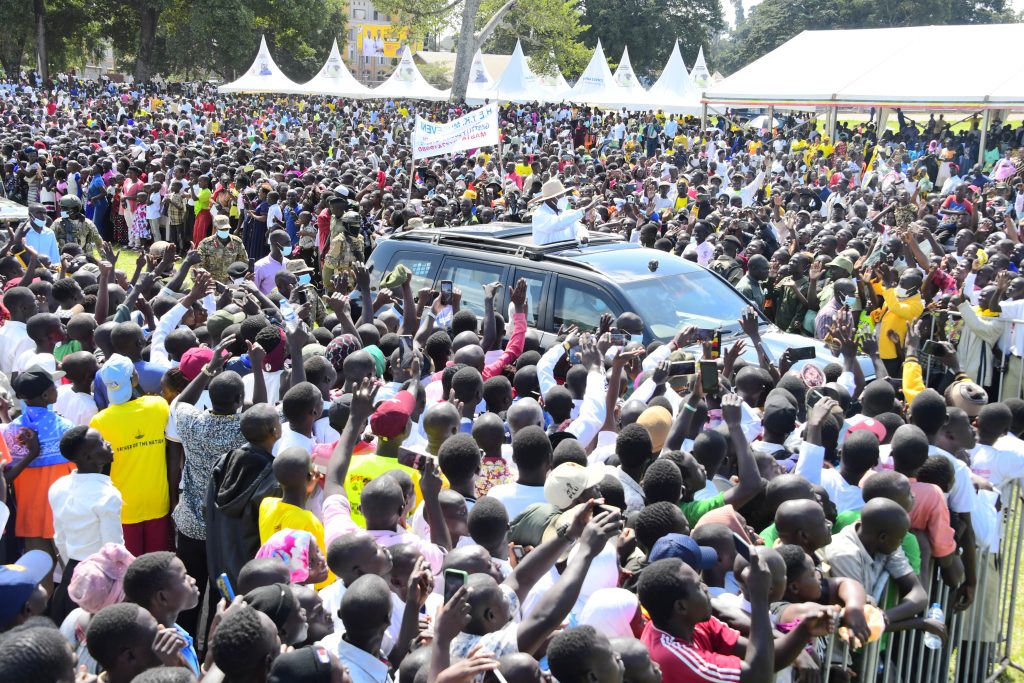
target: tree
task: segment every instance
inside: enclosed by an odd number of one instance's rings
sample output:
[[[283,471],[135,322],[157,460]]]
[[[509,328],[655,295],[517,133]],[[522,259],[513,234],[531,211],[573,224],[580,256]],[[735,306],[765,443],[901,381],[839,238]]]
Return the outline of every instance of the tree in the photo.
[[[519,3],[509,11],[504,20],[485,44],[486,51],[507,54],[513,51],[516,41],[520,40],[535,72],[545,74],[553,74],[557,68],[572,78],[582,72],[590,57],[591,51],[578,39],[588,27],[582,23],[582,13],[579,7],[579,0],[531,0]],[[491,7],[498,5],[501,0],[484,0],[482,14],[488,15],[492,12]]]
[[[727,73],[734,71],[755,60],[805,30],[877,28],[954,24],[1013,22],[1014,16],[1005,0],[894,0],[880,3],[873,0],[843,0],[838,3],[818,3],[807,0],[765,0],[752,9],[743,24],[737,27],[721,45],[721,49],[713,56],[715,67]]]
[[[6,0],[0,3],[0,22],[4,26],[4,31],[0,32],[0,62],[7,77],[16,79],[20,72],[29,41],[29,35],[34,31],[34,15],[28,0]]]
[[[712,38],[725,28],[721,0],[585,0],[583,19],[590,27],[585,33],[587,45],[593,45],[600,39],[607,56],[612,59],[618,59],[627,45],[633,70],[639,74],[659,72],[667,60],[673,46],[673,39],[678,36],[685,62],[692,64],[701,46],[710,44]]]
[[[469,72],[475,52],[481,47],[515,4],[517,0],[506,0],[490,12],[482,13],[483,0],[378,0],[375,5],[387,13],[398,15],[413,28],[414,34],[422,36],[445,25],[454,23],[454,17],[459,16],[456,61],[453,72],[452,99],[457,101],[464,99],[469,79]]]

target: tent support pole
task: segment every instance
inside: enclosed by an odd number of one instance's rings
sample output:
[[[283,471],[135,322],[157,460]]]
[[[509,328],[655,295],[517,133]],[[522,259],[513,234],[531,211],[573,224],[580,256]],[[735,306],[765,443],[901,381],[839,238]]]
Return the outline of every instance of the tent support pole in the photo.
[[[826,130],[830,140],[835,140],[835,130],[837,125],[838,107],[835,106],[830,108],[828,117],[827,118],[827,126]]]
[[[991,114],[991,110],[986,108],[983,114],[982,124],[978,156],[978,164],[984,166],[984,157],[987,145],[987,136],[990,125]]]
[[[768,124],[769,124],[767,128],[771,137],[775,136],[774,135],[774,119],[775,109],[774,104],[769,105],[768,112]]]
[[[706,130],[708,126],[708,104],[703,102],[701,113],[701,124],[702,130]]]

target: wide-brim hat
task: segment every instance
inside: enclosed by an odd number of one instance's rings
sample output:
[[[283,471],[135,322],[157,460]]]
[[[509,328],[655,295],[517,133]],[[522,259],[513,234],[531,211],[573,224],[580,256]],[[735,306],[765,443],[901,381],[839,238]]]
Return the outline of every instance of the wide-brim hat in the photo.
[[[533,202],[541,202],[558,198],[566,194],[572,190],[565,187],[561,181],[557,178],[551,178],[542,185],[541,193],[531,200]]]

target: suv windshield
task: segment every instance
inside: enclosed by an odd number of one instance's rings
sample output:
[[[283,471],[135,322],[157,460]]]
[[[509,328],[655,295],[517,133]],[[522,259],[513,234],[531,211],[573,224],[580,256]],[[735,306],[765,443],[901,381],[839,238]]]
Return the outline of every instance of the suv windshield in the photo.
[[[739,319],[743,311],[749,304],[737,293],[709,272],[698,272],[664,276],[623,282],[621,286],[629,301],[631,309],[643,318],[657,339],[669,339],[683,326],[692,324],[701,327],[735,332],[739,331]]]

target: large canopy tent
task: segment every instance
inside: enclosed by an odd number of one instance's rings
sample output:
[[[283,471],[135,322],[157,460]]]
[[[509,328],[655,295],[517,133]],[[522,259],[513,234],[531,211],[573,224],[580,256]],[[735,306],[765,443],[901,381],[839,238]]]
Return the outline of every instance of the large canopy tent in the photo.
[[[701,93],[688,74],[677,39],[665,67],[658,79],[647,93],[646,100],[652,107],[669,113],[695,115],[701,112]]]
[[[989,25],[935,26],[878,29],[805,31],[703,92],[702,103],[735,107],[825,107],[829,116],[828,130],[834,130],[838,107],[876,108],[880,123],[890,108],[984,112],[982,152],[992,110],[1024,109],[1024,64],[1017,57],[1017,46],[1024,44],[1024,24],[997,24]],[[985,65],[981,67],[970,60],[952,61],[937,70],[901,68],[918,62],[920,55],[933,53],[936,45],[986,45]],[[856,59],[846,60],[841,69],[815,70],[813,76],[794,76],[807,73],[808,56],[821,54],[857,55]]]
[[[336,39],[330,53],[323,67],[315,77],[303,85],[299,86],[304,94],[323,95],[335,97],[364,98],[371,97],[372,91],[353,77],[342,60]]]
[[[496,82],[487,69],[483,57],[482,52],[478,49],[475,54],[470,69],[470,73],[466,96],[466,103],[473,105],[483,104],[485,100],[497,100]]]
[[[702,45],[699,49],[698,55],[695,61],[694,66],[689,75],[692,82],[696,84],[700,87],[706,87],[712,83],[711,75],[707,66],[703,52]]]
[[[405,45],[398,66],[385,82],[371,91],[371,97],[378,98],[442,101],[450,98],[450,90],[443,91],[433,87],[421,75],[414,62],[410,49]]]
[[[595,49],[587,66],[571,90],[565,94],[565,99],[572,102],[590,104],[604,104],[615,87],[612,74],[607,62],[600,39],[598,39]]]
[[[217,92],[224,93],[262,93],[301,94],[306,90],[283,74],[271,56],[264,36],[261,38],[260,46],[253,64],[239,79],[219,87]]]

